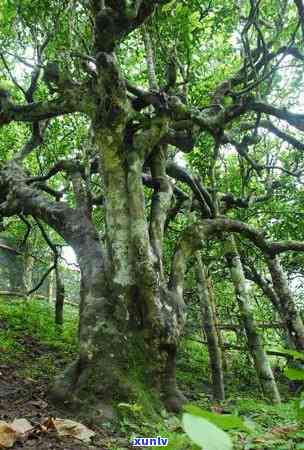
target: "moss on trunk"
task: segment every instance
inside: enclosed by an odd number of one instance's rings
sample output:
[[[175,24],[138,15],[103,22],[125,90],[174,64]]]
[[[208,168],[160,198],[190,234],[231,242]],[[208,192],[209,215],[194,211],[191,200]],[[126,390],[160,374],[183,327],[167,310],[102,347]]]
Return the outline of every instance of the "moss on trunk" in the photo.
[[[259,380],[264,393],[273,403],[280,403],[280,395],[270,365],[261,337],[258,332],[250,306],[250,300],[248,292],[247,282],[245,278],[241,262],[233,235],[229,236],[225,241],[225,254],[228,266],[230,270],[232,280],[234,287],[242,321],[246,333],[249,351],[253,359]]]

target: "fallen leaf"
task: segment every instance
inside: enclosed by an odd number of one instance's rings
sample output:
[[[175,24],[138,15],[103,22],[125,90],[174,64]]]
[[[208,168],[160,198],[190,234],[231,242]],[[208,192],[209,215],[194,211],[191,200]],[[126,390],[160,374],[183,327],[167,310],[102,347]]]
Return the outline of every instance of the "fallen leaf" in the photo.
[[[7,423],[2,421],[0,421],[0,448],[12,448],[15,443],[17,439],[17,434],[15,430]]]
[[[84,425],[83,424],[66,419],[61,419],[50,417],[41,424],[37,424],[34,426],[27,420],[22,418],[20,419],[15,419],[11,424],[0,420],[0,449],[4,449],[13,447],[16,441],[24,441],[31,437],[36,436],[42,433],[47,433],[55,430],[61,436],[71,437],[87,443],[91,443],[91,438],[96,434]]]
[[[258,438],[254,438],[253,441],[255,443],[265,443],[265,438],[261,438],[257,437]]]
[[[289,432],[293,432],[297,431],[298,427],[293,425],[289,425],[291,426],[287,426],[275,427],[270,430],[270,433],[277,435],[283,435],[291,433]]]
[[[55,418],[51,417],[49,417],[49,418],[45,420],[41,426],[42,426],[42,430],[44,428],[47,430],[45,431],[55,430],[56,428],[55,422]]]
[[[72,437],[87,443],[90,443],[93,436],[95,436],[95,433],[84,425],[83,424],[66,419],[55,419],[54,421],[55,427],[57,431],[60,436],[67,436]]]
[[[224,413],[223,412],[223,407],[222,407],[218,405],[213,405],[211,408],[212,412],[220,414]]]
[[[22,435],[26,433],[27,433],[33,429],[33,427],[30,422],[26,419],[20,418],[22,419],[16,419],[11,423],[9,425],[17,434],[18,435]]]

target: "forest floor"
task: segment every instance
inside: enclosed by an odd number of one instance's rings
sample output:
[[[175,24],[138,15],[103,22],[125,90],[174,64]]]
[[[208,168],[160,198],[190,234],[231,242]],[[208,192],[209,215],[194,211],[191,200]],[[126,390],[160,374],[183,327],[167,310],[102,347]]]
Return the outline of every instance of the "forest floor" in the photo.
[[[63,412],[56,409],[49,404],[46,395],[48,387],[48,377],[44,377],[42,373],[40,377],[31,378],[29,369],[33,363],[34,359],[38,359],[51,350],[46,347],[41,345],[29,336],[25,336],[19,343],[24,346],[25,351],[20,357],[15,359],[14,363],[10,362],[0,363],[0,420],[11,423],[17,418],[22,418],[26,419],[34,426],[38,424],[43,424],[49,417],[71,418],[66,416]],[[77,450],[90,448],[95,449],[110,449],[108,445],[111,437],[108,433],[103,433],[100,428],[96,428],[96,445],[90,445],[82,444],[72,439],[59,437],[55,431],[40,432],[34,433],[24,442],[16,442],[16,448],[32,449],[35,450],[46,449]],[[2,321],[1,326],[6,325]]]
[[[135,448],[130,445],[131,436],[161,436],[169,438],[168,450],[192,450],[200,448],[190,444],[182,429],[180,418],[173,415],[163,414],[157,423],[150,423],[140,405],[124,405],[125,411],[119,418],[119,425],[114,432],[110,422],[105,422],[100,426],[85,418],[80,422],[96,433],[89,445],[77,439],[61,436],[54,430],[42,425],[51,418],[69,419],[79,421],[76,417],[52,406],[48,401],[47,392],[55,375],[61,371],[72,358],[77,350],[75,331],[77,327],[77,311],[66,307],[66,319],[63,332],[59,333],[53,323],[52,311],[49,306],[35,301],[28,302],[17,300],[0,299],[0,420],[10,424],[14,419],[27,419],[36,431],[28,434],[27,440],[16,442],[13,448],[39,450],[53,449],[60,450],[96,449],[125,450]],[[297,421],[293,400],[285,402],[280,406],[271,406],[261,399],[256,398],[256,391],[241,393],[234,377],[227,402],[216,410],[220,412],[237,414],[245,420],[249,433],[237,429],[229,431],[236,449],[250,450],[257,449],[299,450],[304,448],[304,426]],[[187,365],[184,355],[179,373],[180,383],[191,401],[206,409],[215,410],[215,406],[211,404],[208,392],[201,392],[201,377],[204,372],[201,365],[202,353],[197,363],[196,350],[192,348],[192,366]]]
[[[77,329],[77,317],[72,309],[69,313],[69,319],[63,334],[58,333],[53,325],[53,318],[49,316],[50,310],[39,304],[35,305],[23,303],[19,300],[11,303],[7,300],[0,300],[0,420],[10,424],[15,419],[27,419],[35,430],[25,441],[16,442],[14,448],[19,449],[46,450],[114,449],[116,450],[132,448],[128,444],[126,438],[113,432],[105,426],[99,427],[89,421],[84,424],[96,433],[90,445],[69,437],[59,436],[56,430],[47,429],[40,425],[45,423],[51,418],[55,418],[76,420],[72,414],[68,414],[63,410],[56,408],[48,402],[47,393],[54,376],[64,368],[75,352],[77,346],[70,329]]]

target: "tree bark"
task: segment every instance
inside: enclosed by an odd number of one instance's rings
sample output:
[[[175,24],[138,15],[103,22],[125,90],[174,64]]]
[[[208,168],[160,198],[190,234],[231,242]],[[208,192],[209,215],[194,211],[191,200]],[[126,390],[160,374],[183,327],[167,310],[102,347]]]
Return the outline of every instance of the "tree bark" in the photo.
[[[54,271],[51,271],[51,272],[48,277],[48,294],[47,292],[48,301],[51,303],[53,301],[54,297]]]
[[[280,396],[268,358],[263,346],[262,340],[255,325],[253,315],[250,306],[250,301],[247,283],[244,274],[241,262],[236,246],[235,241],[233,236],[228,236],[225,241],[225,256],[231,274],[231,278],[233,283],[240,312],[242,321],[246,332],[249,350],[254,362],[258,377],[259,380],[264,393],[273,403],[280,403]]]
[[[285,323],[290,339],[294,344],[299,351],[304,351],[304,324],[295,304],[292,294],[289,288],[287,278],[280,263],[278,256],[273,256],[275,257],[267,256],[266,260],[273,283],[273,287],[280,303],[280,313],[282,318]]]
[[[200,301],[202,324],[207,339],[210,365],[212,373],[212,379],[213,395],[214,399],[221,401],[225,401],[225,391],[223,370],[222,357],[222,353],[220,345],[211,302],[209,292],[206,274],[206,270],[203,264],[198,251],[196,255],[197,260],[197,264],[196,268],[198,284],[198,294]]]
[[[177,388],[175,369],[177,347],[184,321],[183,300],[168,289],[164,278],[162,252],[164,225],[172,194],[172,188],[165,171],[166,151],[157,145],[162,135],[167,129],[167,117],[152,121],[146,131],[136,136],[129,136],[128,123],[131,112],[128,98],[113,56],[109,54],[99,54],[98,67],[99,98],[92,124],[94,144],[99,160],[99,171],[103,181],[105,224],[105,245],[103,249],[90,218],[90,214],[80,179],[75,174],[73,184],[81,219],[74,227],[71,235],[65,233],[76,253],[81,271],[81,294],[79,338],[80,344],[79,358],[57,382],[53,391],[57,398],[62,399],[71,395],[80,399],[87,390],[96,398],[113,405],[116,399],[127,401],[139,395],[138,390],[139,385],[144,386],[146,391],[162,396],[167,408],[177,411],[185,400]],[[157,181],[151,210],[150,227],[146,215],[144,189],[142,178],[143,163],[149,161],[152,175]],[[110,109],[104,109],[103,98],[106,94],[111,96]],[[152,358],[143,358],[149,353]]]
[[[214,322],[216,329],[218,338],[218,342],[221,349],[221,353],[223,370],[225,373],[228,369],[227,362],[225,355],[225,350],[223,344],[223,339],[222,332],[220,326],[216,307],[215,300],[213,282],[211,277],[209,277],[208,279],[207,277],[208,292],[211,305],[213,314]]]

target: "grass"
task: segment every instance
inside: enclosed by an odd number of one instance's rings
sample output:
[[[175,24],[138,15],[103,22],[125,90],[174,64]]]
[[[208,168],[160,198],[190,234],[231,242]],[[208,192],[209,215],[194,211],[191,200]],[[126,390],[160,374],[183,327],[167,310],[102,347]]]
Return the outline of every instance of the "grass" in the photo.
[[[77,351],[77,311],[67,305],[65,311],[65,323],[62,331],[58,329],[54,323],[54,311],[52,306],[44,301],[34,299],[25,301],[21,299],[7,298],[0,298],[0,340],[1,362],[14,363],[20,358],[24,361],[19,371],[23,376],[35,379],[40,378],[51,378],[55,376],[60,366],[68,362]]]

